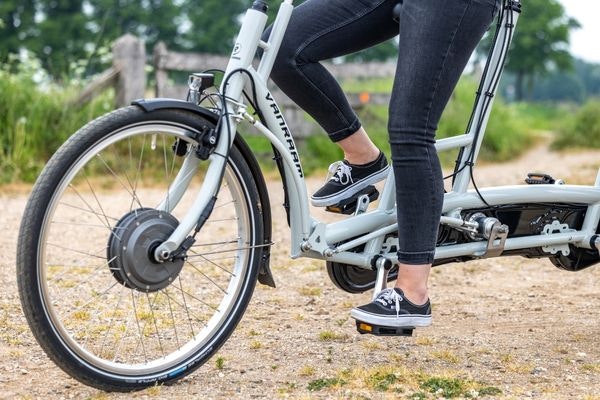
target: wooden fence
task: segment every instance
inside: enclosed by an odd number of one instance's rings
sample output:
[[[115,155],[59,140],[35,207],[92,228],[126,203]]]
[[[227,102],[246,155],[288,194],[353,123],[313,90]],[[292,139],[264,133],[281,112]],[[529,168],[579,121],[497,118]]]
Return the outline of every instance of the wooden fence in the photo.
[[[116,40],[113,46],[113,64],[111,68],[100,75],[82,91],[77,101],[79,103],[88,101],[101,90],[110,86],[115,87],[117,108],[128,104],[138,98],[148,97],[146,72],[147,60],[144,42],[135,36],[128,34]],[[225,69],[229,57],[207,54],[178,52],[169,50],[164,43],[160,42],[153,49],[152,62],[155,78],[154,96],[184,99],[187,92],[187,86],[174,83],[169,76],[169,71],[188,72],[197,72],[213,68]],[[384,63],[370,62],[368,63],[346,63],[342,64],[324,63],[325,67],[339,80],[392,77],[395,71],[395,63]],[[295,137],[300,139],[319,131],[318,126],[309,120],[301,109],[279,90],[273,90],[273,95],[285,111],[286,119]],[[351,105],[356,109],[368,104],[389,104],[389,93],[347,93]]]

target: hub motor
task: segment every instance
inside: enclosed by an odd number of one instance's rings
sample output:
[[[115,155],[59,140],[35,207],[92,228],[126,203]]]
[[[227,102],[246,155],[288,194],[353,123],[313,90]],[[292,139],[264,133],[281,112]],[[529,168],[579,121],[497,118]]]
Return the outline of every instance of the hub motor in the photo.
[[[168,238],[179,224],[178,220],[169,213],[149,208],[141,208],[128,213],[120,219],[113,229],[108,241],[107,254],[108,265],[113,275],[120,283],[129,288],[144,292],[153,292],[163,289],[172,283],[179,274],[184,264],[184,258],[160,262],[155,259],[154,254],[155,249]]]

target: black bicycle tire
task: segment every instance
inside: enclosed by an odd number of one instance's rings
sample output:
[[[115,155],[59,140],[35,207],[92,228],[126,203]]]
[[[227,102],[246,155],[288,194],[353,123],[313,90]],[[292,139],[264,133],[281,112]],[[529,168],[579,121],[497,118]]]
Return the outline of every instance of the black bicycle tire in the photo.
[[[172,109],[146,112],[135,106],[131,106],[112,112],[89,123],[73,135],[55,154],[48,163],[35,184],[25,210],[19,233],[17,252],[17,280],[22,307],[32,332],[40,345],[52,361],[70,376],[87,385],[106,391],[133,391],[159,384],[174,382],[193,372],[214,355],[230,336],[243,316],[255,288],[262,252],[262,247],[252,248],[248,268],[235,304],[220,331],[211,337],[206,344],[183,362],[160,373],[154,373],[150,376],[115,376],[98,370],[72,352],[58,336],[45,312],[40,287],[38,272],[38,254],[42,226],[52,197],[65,174],[85,150],[124,125],[149,121],[169,121],[199,128],[212,123],[191,112]],[[257,186],[247,164],[239,150],[234,145],[230,151],[229,164],[235,167],[237,179],[243,184],[247,206],[251,214],[250,221],[253,225],[252,243],[259,245],[263,243],[263,225]]]

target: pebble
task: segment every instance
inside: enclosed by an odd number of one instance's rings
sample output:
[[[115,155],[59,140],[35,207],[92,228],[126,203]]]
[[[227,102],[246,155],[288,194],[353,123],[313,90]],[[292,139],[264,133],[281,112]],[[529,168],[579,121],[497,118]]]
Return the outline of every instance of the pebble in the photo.
[[[541,367],[535,367],[531,372],[531,374],[536,375],[543,374],[541,373],[547,372],[547,368]]]
[[[577,354],[576,352],[576,356],[575,360],[578,361],[582,361],[586,359],[587,354],[583,352],[578,352]]]

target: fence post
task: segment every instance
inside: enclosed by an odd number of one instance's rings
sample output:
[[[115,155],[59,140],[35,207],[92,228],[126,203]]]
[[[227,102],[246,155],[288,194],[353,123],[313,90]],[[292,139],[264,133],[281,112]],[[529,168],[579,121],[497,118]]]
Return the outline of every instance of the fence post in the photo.
[[[157,97],[165,97],[165,94],[168,83],[168,73],[164,66],[167,60],[168,56],[168,52],[166,44],[160,40],[155,46],[153,50],[153,59],[155,70],[155,80],[156,78],[155,95]]]
[[[132,100],[143,98],[145,94],[146,80],[145,68],[146,60],[146,54],[144,42],[140,39],[130,34],[126,34],[118,39],[113,46],[113,65],[119,72],[116,90],[116,103],[117,107],[121,107],[130,104]]]

